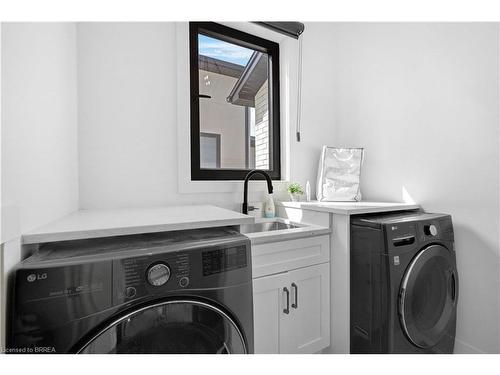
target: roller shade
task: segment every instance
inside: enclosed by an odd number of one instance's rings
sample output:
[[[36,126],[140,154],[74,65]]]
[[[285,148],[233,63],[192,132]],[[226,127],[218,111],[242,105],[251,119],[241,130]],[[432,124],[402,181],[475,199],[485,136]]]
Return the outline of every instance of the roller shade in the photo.
[[[305,28],[304,24],[297,22],[260,22],[253,22],[274,31],[296,39],[298,40],[298,72],[297,77],[298,81],[297,94],[297,113],[296,134],[296,138],[297,142],[301,142],[301,110],[302,94],[301,96],[302,86],[302,38],[298,38],[303,32]]]
[[[297,22],[262,22],[260,21],[255,23],[272,30],[293,38],[298,39],[300,35],[301,35],[305,28],[304,24]]]

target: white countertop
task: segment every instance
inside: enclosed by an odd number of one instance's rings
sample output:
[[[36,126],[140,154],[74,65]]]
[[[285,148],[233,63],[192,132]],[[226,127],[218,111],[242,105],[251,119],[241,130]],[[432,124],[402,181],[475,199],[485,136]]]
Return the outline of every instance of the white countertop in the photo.
[[[395,211],[418,209],[420,205],[406,203],[384,202],[370,202],[366,201],[354,202],[327,202],[311,201],[309,202],[277,202],[276,204],[286,207],[317,211],[327,212],[346,215],[359,214]]]
[[[194,205],[190,206],[182,206],[160,207],[141,209],[86,210],[77,211],[44,226],[23,234],[22,238],[24,244],[92,238],[144,233],[214,227],[245,224],[254,222],[254,218],[237,212],[209,205]]]

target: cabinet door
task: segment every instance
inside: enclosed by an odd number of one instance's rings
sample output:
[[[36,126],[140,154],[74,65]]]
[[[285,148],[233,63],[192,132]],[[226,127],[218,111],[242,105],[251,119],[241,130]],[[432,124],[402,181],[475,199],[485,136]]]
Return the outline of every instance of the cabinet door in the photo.
[[[306,267],[301,269],[290,271],[288,276],[290,285],[290,310],[289,319],[282,322],[282,330],[286,331],[286,339],[282,340],[282,344],[279,352],[292,354],[297,353],[314,353],[329,346],[330,344],[330,296],[329,263],[325,263],[319,265]]]
[[[254,327],[254,350],[256,354],[260,354],[264,353],[271,354],[276,354],[280,353],[280,332],[282,324],[283,308],[283,287],[287,287],[288,281],[288,273],[282,273],[280,274],[258,278],[253,280]]]

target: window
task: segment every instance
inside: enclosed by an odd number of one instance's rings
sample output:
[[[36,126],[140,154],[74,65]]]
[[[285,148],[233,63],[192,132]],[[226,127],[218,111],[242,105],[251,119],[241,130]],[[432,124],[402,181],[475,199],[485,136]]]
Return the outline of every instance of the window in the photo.
[[[191,160],[191,180],[242,180],[250,169],[265,169],[273,179],[280,179],[280,134],[279,91],[279,44],[219,24],[208,22],[191,22],[190,27]]]

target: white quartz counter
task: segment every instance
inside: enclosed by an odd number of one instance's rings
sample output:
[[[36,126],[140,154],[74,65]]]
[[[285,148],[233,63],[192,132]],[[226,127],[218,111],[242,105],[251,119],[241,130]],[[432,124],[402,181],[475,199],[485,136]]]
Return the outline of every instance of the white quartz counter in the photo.
[[[28,244],[48,242],[113,236],[144,233],[214,227],[246,224],[254,222],[254,218],[237,212],[209,205],[193,205],[187,206],[159,207],[143,209],[86,210],[77,211],[49,224],[26,233],[22,237],[24,244]]]
[[[420,206],[416,204],[402,203],[380,202],[370,202],[366,201],[354,202],[327,202],[311,201],[309,202],[276,202],[277,205],[287,208],[296,208],[301,209],[347,215],[371,213],[417,209]]]

